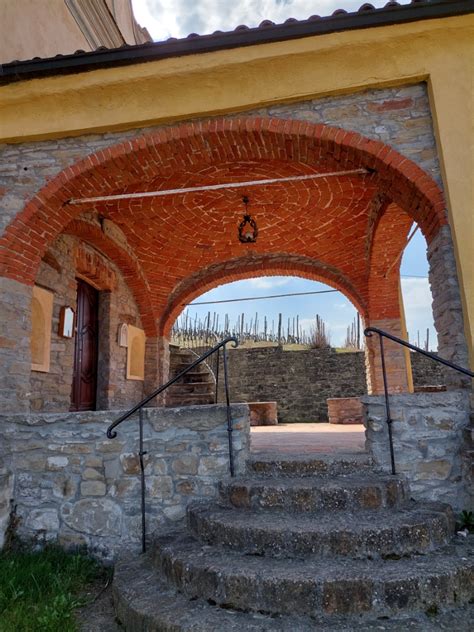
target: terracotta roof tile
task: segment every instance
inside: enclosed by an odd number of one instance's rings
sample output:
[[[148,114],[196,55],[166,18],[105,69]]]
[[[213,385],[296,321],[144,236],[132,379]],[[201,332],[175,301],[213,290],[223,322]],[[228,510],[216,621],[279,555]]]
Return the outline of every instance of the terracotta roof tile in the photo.
[[[474,12],[474,0],[412,0],[408,5],[391,0],[383,7],[377,9],[370,3],[363,3],[357,11],[349,12],[344,9],[336,9],[331,15],[325,16],[313,15],[304,20],[299,20],[290,17],[281,24],[276,24],[270,20],[264,20],[256,28],[241,24],[230,31],[216,31],[210,34],[190,33],[187,37],[179,38],[171,37],[163,41],[132,45],[125,44],[118,48],[108,49],[103,47],[87,52],[80,50],[68,55],[59,54],[53,57],[43,59],[38,57],[25,61],[16,60],[0,66],[0,82],[4,83],[40,75],[76,72],[113,65],[137,63],[170,57],[207,52],[222,49],[253,45],[343,31],[432,18],[446,17]]]

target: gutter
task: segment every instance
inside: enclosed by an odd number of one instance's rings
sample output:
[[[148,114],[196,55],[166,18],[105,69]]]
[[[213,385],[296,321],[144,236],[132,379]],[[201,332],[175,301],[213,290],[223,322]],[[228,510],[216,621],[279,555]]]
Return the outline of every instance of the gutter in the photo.
[[[358,12],[350,13],[336,11],[333,15],[325,17],[314,16],[304,21],[289,20],[283,24],[277,25],[267,21],[255,28],[239,27],[233,31],[200,36],[192,34],[185,38],[130,46],[126,45],[116,49],[100,49],[90,52],[79,51],[73,54],[22,61],[14,61],[0,66],[0,85],[35,78],[64,74],[70,74],[104,68],[156,61],[164,59],[212,52],[247,46],[271,43],[344,31],[392,25],[430,19],[444,18],[474,13],[474,0],[412,0],[411,5],[400,5],[389,3],[382,9],[375,9],[369,4],[362,5]]]

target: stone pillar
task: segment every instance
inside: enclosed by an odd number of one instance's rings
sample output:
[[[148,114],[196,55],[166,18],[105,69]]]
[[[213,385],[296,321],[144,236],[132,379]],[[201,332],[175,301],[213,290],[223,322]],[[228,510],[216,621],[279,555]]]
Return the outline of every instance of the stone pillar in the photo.
[[[159,375],[159,364],[158,343],[158,339],[155,337],[147,337],[145,349],[145,371],[144,392],[144,396],[146,396],[159,386],[160,382]],[[149,405],[156,405],[155,400]]]
[[[32,287],[7,278],[1,277],[0,282],[0,406],[3,413],[10,412],[22,412],[29,411],[30,400],[31,353],[30,349],[31,327],[31,311]]]
[[[449,225],[444,225],[428,245],[429,277],[433,301],[432,305],[435,327],[438,337],[438,352],[440,356],[465,368],[469,368],[469,359],[464,327],[461,296],[458,280],[454,250]],[[446,387],[452,389],[471,386],[471,379],[446,367],[445,372]]]
[[[390,393],[403,393],[409,391],[409,383],[407,377],[407,370],[404,349],[403,347],[384,338],[383,343],[388,389]],[[366,338],[366,369],[368,390],[369,394],[379,394],[384,392],[380,350],[379,336],[375,334]],[[391,319],[372,320],[367,326],[376,327],[403,339],[403,328],[401,318]]]
[[[170,376],[170,336],[162,336],[157,339],[158,341],[159,372],[160,383],[163,383],[169,380]]]
[[[106,410],[111,408],[111,401],[113,394],[113,386],[111,383],[111,365],[112,351],[111,338],[112,334],[110,325],[111,295],[111,291],[101,291],[99,294],[99,308],[98,312],[99,326],[98,351],[97,396],[97,400],[96,404],[97,410]]]
[[[163,336],[159,337],[147,338],[145,353],[145,372],[144,395],[147,395],[164,383],[169,379],[170,359],[169,341],[168,337]],[[157,406],[163,404],[163,398],[157,396],[150,404],[150,406]]]

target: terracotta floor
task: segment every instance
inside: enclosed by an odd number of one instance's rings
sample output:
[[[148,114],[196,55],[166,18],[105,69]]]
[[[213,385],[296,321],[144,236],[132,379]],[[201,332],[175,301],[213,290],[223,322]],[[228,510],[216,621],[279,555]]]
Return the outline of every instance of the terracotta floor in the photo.
[[[363,425],[337,425],[326,423],[293,423],[291,424],[280,424],[276,426],[260,426],[251,428],[251,452],[256,453],[267,452],[289,454],[336,453],[339,452],[360,452],[364,451],[365,438]]]

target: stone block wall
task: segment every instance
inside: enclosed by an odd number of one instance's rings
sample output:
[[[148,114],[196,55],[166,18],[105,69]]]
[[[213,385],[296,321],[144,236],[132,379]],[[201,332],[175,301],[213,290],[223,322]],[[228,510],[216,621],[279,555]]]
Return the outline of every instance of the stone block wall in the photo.
[[[231,401],[277,401],[279,423],[327,421],[327,398],[332,397],[360,396],[366,393],[364,358],[364,352],[346,353],[338,353],[333,349],[323,349],[287,351],[277,347],[245,349],[228,349],[228,366]],[[223,371],[221,366],[220,375],[220,401],[223,401]]]
[[[75,237],[63,235],[56,240],[41,263],[36,280],[37,284],[54,292],[50,369],[48,373],[31,371],[31,410],[54,412],[69,410],[73,375],[74,350],[75,338],[65,338],[58,335],[59,316],[61,307],[67,305],[76,309],[76,283],[78,255],[82,258],[89,256],[101,265],[102,275],[113,279],[106,284],[111,288],[99,292],[99,342],[97,408],[104,409],[115,407],[128,406],[142,398],[143,394],[143,381],[126,380],[127,349],[118,345],[117,335],[119,323],[127,323],[141,328],[140,315],[132,295],[115,265],[91,248],[83,244]],[[98,277],[101,273],[97,270],[93,273]]]
[[[464,390],[439,393],[420,393],[391,395],[390,402],[396,473],[403,475],[408,479],[412,496],[416,499],[441,501],[449,503],[458,511],[472,506],[472,493],[463,470],[464,435],[469,423],[469,392]],[[366,415],[366,448],[373,454],[376,464],[386,471],[390,471],[390,458],[388,434],[385,411],[385,399],[381,396],[365,396],[362,401],[365,405]]]
[[[228,349],[228,366],[231,402],[277,401],[278,422],[285,423],[291,422],[328,421],[327,399],[332,398],[361,396],[367,393],[365,368],[363,351],[338,353],[333,349],[322,349],[287,351],[277,347],[247,348]],[[435,363],[417,354],[412,354],[413,377],[415,385],[442,385],[442,372]],[[223,368],[221,359],[219,393],[220,402],[224,400]]]
[[[420,354],[416,353],[411,353],[411,359],[413,379],[415,387],[428,386],[440,386],[445,384],[445,372],[443,366]]]
[[[83,545],[92,553],[105,559],[112,559],[121,551],[139,551],[141,537],[140,484],[138,454],[138,421],[135,416],[121,425],[115,440],[106,438],[106,428],[121,412],[103,412],[18,414],[0,417],[0,445],[6,467],[12,472],[14,481],[12,496],[19,522],[18,534],[21,538],[45,542],[57,541],[64,547]],[[146,504],[148,533],[161,529],[183,519],[189,500],[216,497],[218,480],[229,475],[229,465],[226,408],[222,406],[200,406],[177,409],[144,408],[144,442],[146,469]],[[249,432],[248,409],[245,405],[232,406],[233,432],[236,472],[243,472],[249,451]],[[0,524],[3,515],[0,503]]]

